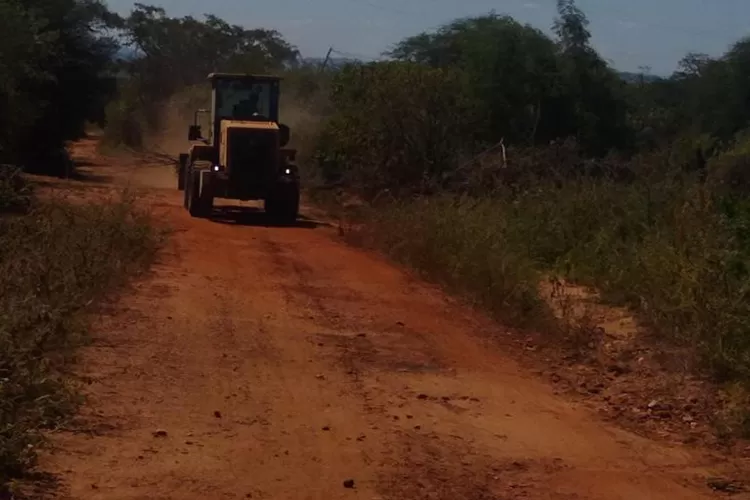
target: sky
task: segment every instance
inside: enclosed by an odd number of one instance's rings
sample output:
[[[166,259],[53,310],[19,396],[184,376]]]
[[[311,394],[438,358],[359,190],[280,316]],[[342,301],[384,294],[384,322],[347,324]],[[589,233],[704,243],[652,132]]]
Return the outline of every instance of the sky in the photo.
[[[338,52],[363,59],[375,59],[403,38],[426,31],[430,31],[456,18],[486,14],[493,10],[498,14],[506,14],[549,33],[555,17],[556,0],[245,0],[141,0],[142,3],[164,7],[170,16],[213,14],[231,23],[253,28],[259,27],[277,30],[306,57],[323,57],[330,46]],[[638,72],[640,67],[649,67],[652,74],[668,75],[675,69],[679,60],[689,52],[700,52],[715,56],[721,55],[736,41],[750,34],[750,0],[578,0],[577,4],[589,17],[594,46],[617,70]],[[133,0],[106,0],[110,8],[126,15],[133,7]]]

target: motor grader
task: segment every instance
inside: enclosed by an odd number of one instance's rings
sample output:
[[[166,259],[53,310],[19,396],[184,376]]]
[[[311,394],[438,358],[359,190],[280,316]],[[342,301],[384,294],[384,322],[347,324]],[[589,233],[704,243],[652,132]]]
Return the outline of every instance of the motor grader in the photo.
[[[299,175],[295,160],[296,150],[286,147],[290,138],[290,128],[279,122],[279,90],[281,78],[273,76],[219,73],[213,73],[208,76],[211,86],[211,110],[196,110],[193,125],[189,126],[188,139],[191,144],[188,153],[179,155],[178,188],[184,191],[184,206],[193,217],[209,217],[213,211],[214,199],[219,198],[246,201],[263,199],[265,212],[272,217],[290,223],[298,218],[300,191]],[[209,137],[203,138],[199,118],[202,113],[210,113]]]

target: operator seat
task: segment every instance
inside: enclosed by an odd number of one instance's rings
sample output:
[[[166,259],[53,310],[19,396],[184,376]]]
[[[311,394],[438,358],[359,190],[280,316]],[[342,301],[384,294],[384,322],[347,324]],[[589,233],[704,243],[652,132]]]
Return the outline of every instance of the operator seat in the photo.
[[[253,119],[254,115],[258,113],[258,104],[259,96],[254,93],[251,96],[235,104],[233,108],[233,118],[241,120],[248,120]]]

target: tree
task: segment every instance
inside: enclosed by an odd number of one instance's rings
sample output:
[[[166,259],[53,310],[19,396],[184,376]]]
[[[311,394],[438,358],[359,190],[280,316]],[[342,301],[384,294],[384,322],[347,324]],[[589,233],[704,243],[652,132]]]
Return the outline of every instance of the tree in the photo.
[[[678,64],[678,70],[673,77],[682,79],[700,77],[712,60],[708,55],[701,53],[690,52]]]
[[[142,147],[144,131],[163,126],[164,104],[178,92],[205,83],[209,73],[216,72],[266,73],[279,71],[298,64],[299,52],[276,31],[264,29],[249,29],[229,23],[213,15],[206,15],[202,21],[191,16],[170,17],[163,8],[137,3],[129,16],[119,19],[118,25],[126,47],[132,54],[122,65],[120,88],[120,99],[109,108],[107,141],[114,144],[124,143],[132,147]]]
[[[116,45],[104,32],[111,18],[105,7],[96,0],[1,0],[0,6],[0,103],[0,161],[19,163],[34,171],[49,171],[67,164],[63,149],[64,141],[80,137],[86,121],[101,119],[105,102],[114,90],[111,64]]]
[[[557,136],[555,121],[548,104],[559,88],[559,70],[554,42],[532,26],[520,24],[509,16],[499,16],[494,14],[457,20],[442,27],[434,33],[424,33],[401,41],[387,54],[399,60],[408,61],[443,68],[458,68],[467,73],[473,84],[473,93],[485,103],[489,125],[483,136],[487,142],[496,142],[503,138],[509,143],[524,143],[545,142]]]
[[[738,132],[750,127],[750,55],[750,37],[737,42],[720,58],[714,59],[702,54],[691,53],[680,61],[678,69],[671,78],[681,98],[680,102],[675,104],[679,116],[683,135],[696,137],[702,135],[713,137],[720,141],[731,142]]]
[[[189,16],[178,18],[169,17],[163,8],[136,3],[133,12],[121,22],[127,44],[134,49],[137,55],[128,65],[128,72],[139,81],[145,93],[144,98],[152,101],[165,98],[181,88],[202,82],[211,71],[266,72],[275,71],[297,63],[299,56],[298,50],[284,40],[277,31],[262,29],[246,29],[240,26],[232,25],[214,15],[206,15],[204,22]]]
[[[618,77],[590,45],[590,34],[586,17],[572,0],[560,0],[558,4],[559,18],[555,24],[557,43],[533,27],[521,24],[508,16],[488,15],[457,20],[442,27],[433,33],[423,33],[400,42],[387,55],[398,59],[442,68],[456,67],[466,72],[474,83],[473,92],[485,105],[489,125],[484,135],[485,140],[494,143],[503,138],[507,144],[547,144],[552,140],[574,136],[589,154],[604,155],[612,148],[626,149],[631,146],[631,132],[628,126],[624,86]]]
[[[632,145],[633,134],[628,125],[628,107],[625,97],[625,88],[622,81],[593,48],[590,44],[591,35],[588,29],[589,22],[585,15],[576,5],[574,0],[558,0],[558,18],[554,25],[558,40],[563,76],[566,88],[558,102],[557,114],[568,122],[560,126],[575,136],[584,150],[593,155],[603,155],[612,149],[628,150]]]
[[[561,49],[564,53],[579,57],[589,57],[597,55],[590,46],[591,32],[588,30],[589,22],[583,11],[577,7],[574,0],[557,0],[558,19],[554,21],[554,30],[558,36]]]
[[[471,153],[479,119],[476,102],[471,99],[466,75],[457,69],[432,68],[420,64],[395,61],[348,66],[334,77],[332,99],[336,114],[328,121],[323,138],[323,154],[327,156],[324,172],[328,180],[349,180],[353,186],[362,188],[364,196],[371,197],[388,188],[394,193],[428,192],[446,182],[464,153]]]

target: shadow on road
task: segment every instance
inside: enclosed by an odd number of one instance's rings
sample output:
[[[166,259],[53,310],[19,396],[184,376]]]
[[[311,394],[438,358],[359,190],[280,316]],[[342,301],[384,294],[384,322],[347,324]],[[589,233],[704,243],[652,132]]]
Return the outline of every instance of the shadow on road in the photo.
[[[220,207],[215,207],[209,219],[215,222],[224,224],[235,225],[263,227],[287,227],[313,229],[323,226],[331,226],[327,223],[313,220],[300,215],[295,223],[287,223],[278,220],[270,216],[260,209],[255,207],[236,207],[222,206]]]
[[[73,171],[69,178],[71,180],[80,182],[84,183],[105,184],[113,184],[115,179],[112,175],[106,175],[92,172],[87,170],[78,169]]]

